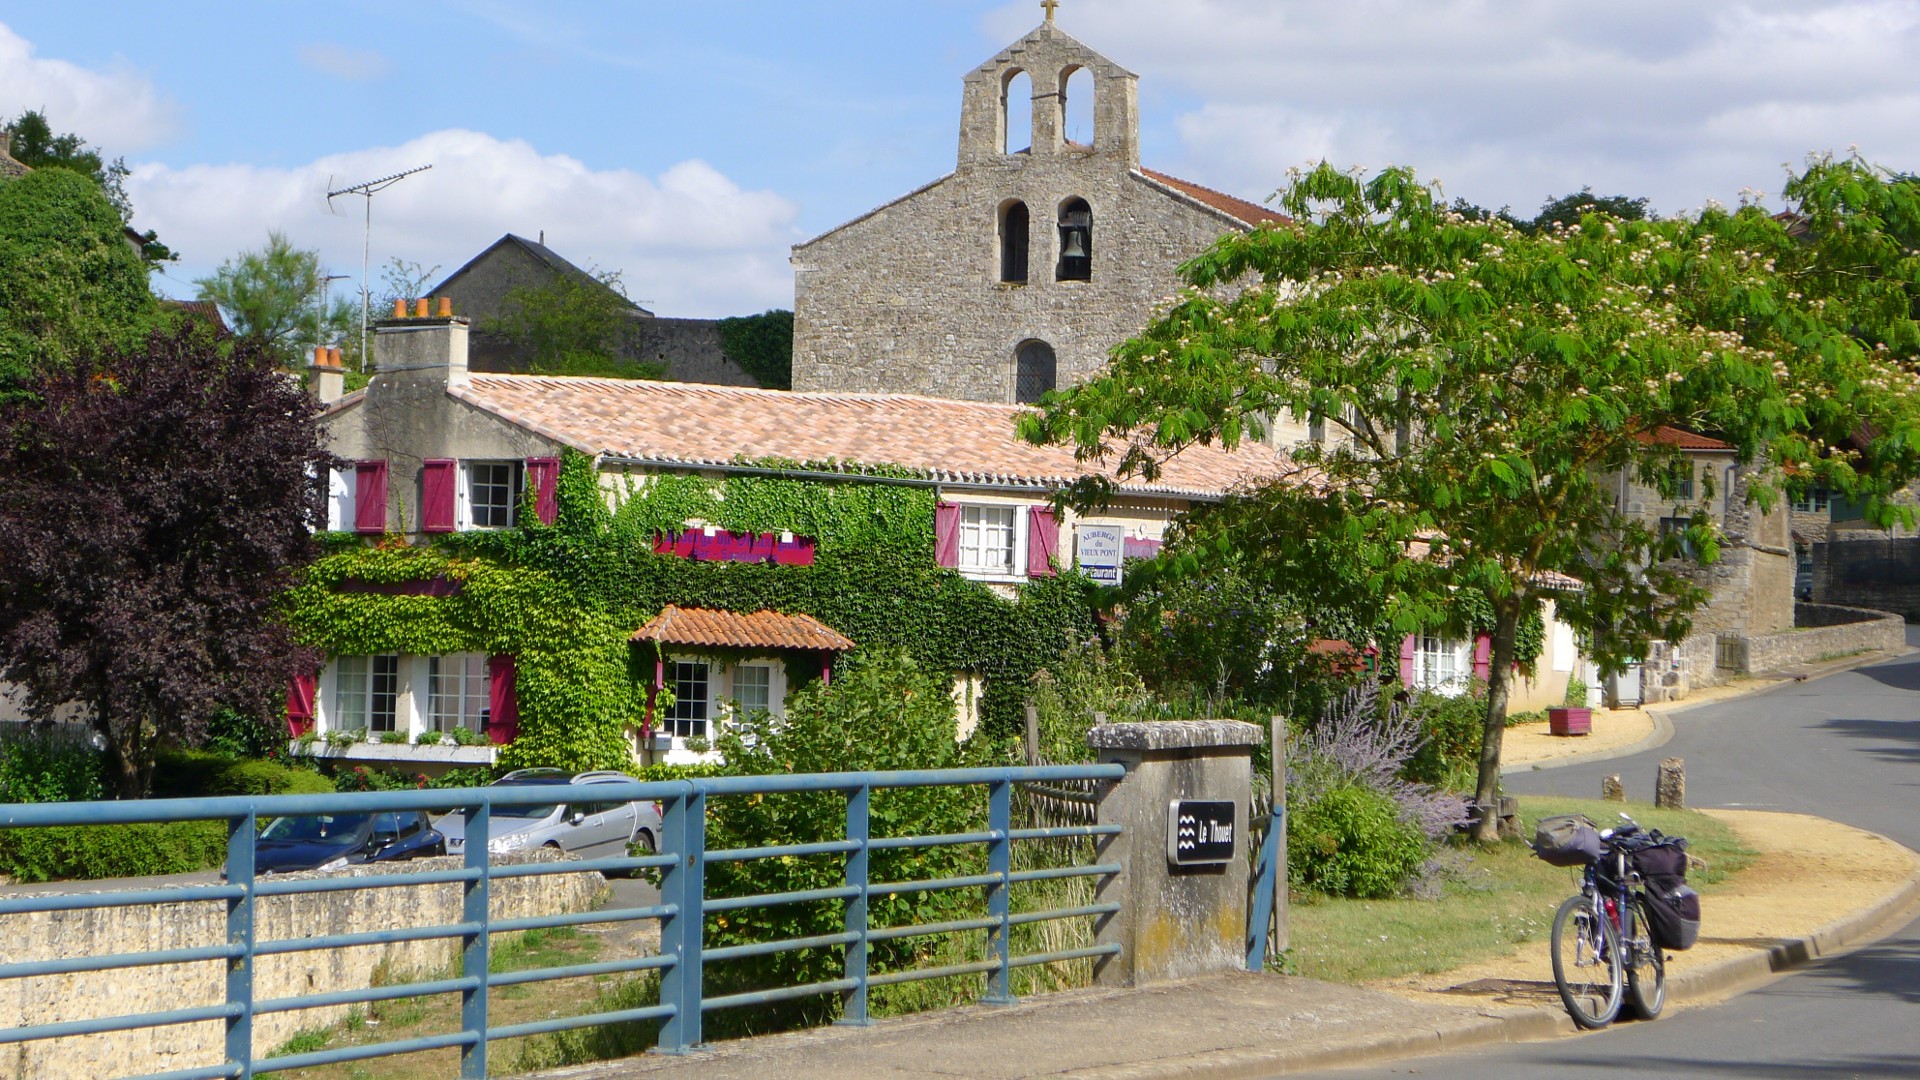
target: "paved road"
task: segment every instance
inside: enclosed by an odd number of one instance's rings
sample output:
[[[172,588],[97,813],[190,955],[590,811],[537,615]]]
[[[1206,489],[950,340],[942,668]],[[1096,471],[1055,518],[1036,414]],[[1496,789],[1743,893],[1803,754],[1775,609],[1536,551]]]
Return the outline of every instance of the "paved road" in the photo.
[[[1436,1080],[1534,1080],[1539,1077],[1920,1077],[1920,920],[1872,947],[1819,964],[1717,1007],[1682,1010],[1652,1024],[1622,1024],[1593,1035],[1324,1074],[1344,1080],[1415,1075]],[[1920,850],[1920,659],[1918,655],[1681,714],[1675,718],[1676,736],[1666,747],[1630,758],[1510,777],[1510,791],[1597,796],[1603,774],[1621,772],[1631,798],[1651,800],[1657,761],[1672,754],[1686,759],[1689,804],[1701,807],[1738,807],[1817,814],[1881,833]],[[1917,628],[1909,627],[1909,643],[1920,643]]]

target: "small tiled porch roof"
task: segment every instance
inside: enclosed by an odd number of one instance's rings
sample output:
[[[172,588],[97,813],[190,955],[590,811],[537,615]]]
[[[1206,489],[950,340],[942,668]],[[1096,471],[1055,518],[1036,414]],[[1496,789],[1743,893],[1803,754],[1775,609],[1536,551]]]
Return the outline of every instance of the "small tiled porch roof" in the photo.
[[[633,634],[631,641],[690,646],[845,652],[857,648],[854,642],[812,617],[761,610],[749,614],[669,605]]]

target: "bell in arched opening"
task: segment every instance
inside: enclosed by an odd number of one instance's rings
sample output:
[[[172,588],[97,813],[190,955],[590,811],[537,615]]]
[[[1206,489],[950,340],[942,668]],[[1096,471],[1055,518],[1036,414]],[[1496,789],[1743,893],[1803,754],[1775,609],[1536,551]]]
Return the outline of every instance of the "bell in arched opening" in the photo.
[[[1060,256],[1056,271],[1056,281],[1087,281],[1091,279],[1092,245],[1091,233],[1092,217],[1090,207],[1084,199],[1073,197],[1061,204],[1059,220]]]

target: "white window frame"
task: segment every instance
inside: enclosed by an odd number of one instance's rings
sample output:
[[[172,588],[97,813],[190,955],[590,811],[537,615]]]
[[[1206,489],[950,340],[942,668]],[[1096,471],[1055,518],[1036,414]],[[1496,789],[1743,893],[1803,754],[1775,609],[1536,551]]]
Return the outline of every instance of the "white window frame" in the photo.
[[[1468,690],[1474,664],[1470,653],[1471,643],[1442,637],[1437,634],[1423,633],[1417,636],[1413,660],[1414,665],[1413,684],[1416,688],[1448,696],[1456,696]]]
[[[960,517],[956,539],[956,568],[966,577],[983,580],[1018,581],[1025,580],[1030,506],[1015,504],[977,503],[959,503]],[[1010,565],[1004,569],[979,564],[978,554],[983,550],[978,541],[979,532],[984,524],[978,520],[985,513],[1005,513],[1010,515]],[[970,529],[975,533],[975,543],[971,546],[975,557],[970,564],[968,537]]]
[[[766,676],[766,697],[765,708],[768,715],[776,720],[784,717],[784,701],[789,688],[788,675],[785,659],[774,655],[758,655],[741,659],[730,664],[727,669],[728,691],[725,702],[727,718],[742,717],[749,715],[754,706],[741,700],[740,692],[741,676],[742,671],[764,671]]]
[[[405,669],[398,654],[381,654],[337,657],[332,665],[330,693],[326,702],[326,725],[329,730],[380,732],[411,730],[411,720],[406,700]],[[376,662],[391,663],[392,701],[384,727],[375,726],[375,680],[385,674],[376,670]],[[348,722],[348,701],[356,701],[358,717],[355,722]],[[356,681],[358,685],[349,689],[348,680]]]
[[[426,657],[421,665],[421,676],[424,680],[425,693],[415,697],[425,703],[420,713],[422,731],[448,731],[461,727],[474,732],[484,732],[487,711],[490,707],[491,676],[488,656],[478,653],[458,653]],[[442,707],[446,702],[452,705],[451,710],[443,715]]]
[[[740,715],[747,716],[756,711],[763,711],[770,715],[776,715],[780,702],[775,698],[776,670],[775,665],[762,662],[743,662],[733,666],[730,676],[730,689],[733,702]],[[757,703],[748,701],[742,691],[743,681],[755,682],[764,677],[764,684],[755,687],[756,690],[764,690],[764,696]],[[744,675],[752,678],[743,680]]]
[[[708,660],[695,658],[679,659],[669,659],[665,666],[665,675],[675,696],[674,702],[661,715],[662,731],[678,739],[711,737],[714,712],[716,680],[715,664]],[[694,685],[694,678],[683,679],[681,668],[701,668],[701,674],[697,681],[705,696],[697,698],[682,696],[680,687]]]
[[[525,463],[517,459],[474,459],[460,461],[456,521],[458,531],[494,531],[514,527],[517,522],[517,512],[525,492]],[[505,524],[481,524],[476,522],[474,492],[475,484],[474,473],[477,468],[503,466],[509,470],[509,500]]]

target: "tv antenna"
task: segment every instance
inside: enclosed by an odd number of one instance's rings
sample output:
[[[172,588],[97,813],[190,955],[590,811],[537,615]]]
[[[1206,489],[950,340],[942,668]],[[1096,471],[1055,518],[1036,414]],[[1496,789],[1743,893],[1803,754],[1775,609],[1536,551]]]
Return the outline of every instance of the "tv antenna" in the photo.
[[[369,181],[328,191],[327,200],[330,212],[335,196],[354,194],[365,197],[365,223],[363,235],[363,269],[361,278],[362,310],[359,361],[360,370],[367,370],[367,335],[370,294],[367,283],[370,253],[371,207],[373,195],[409,176],[432,168],[431,163]]]

